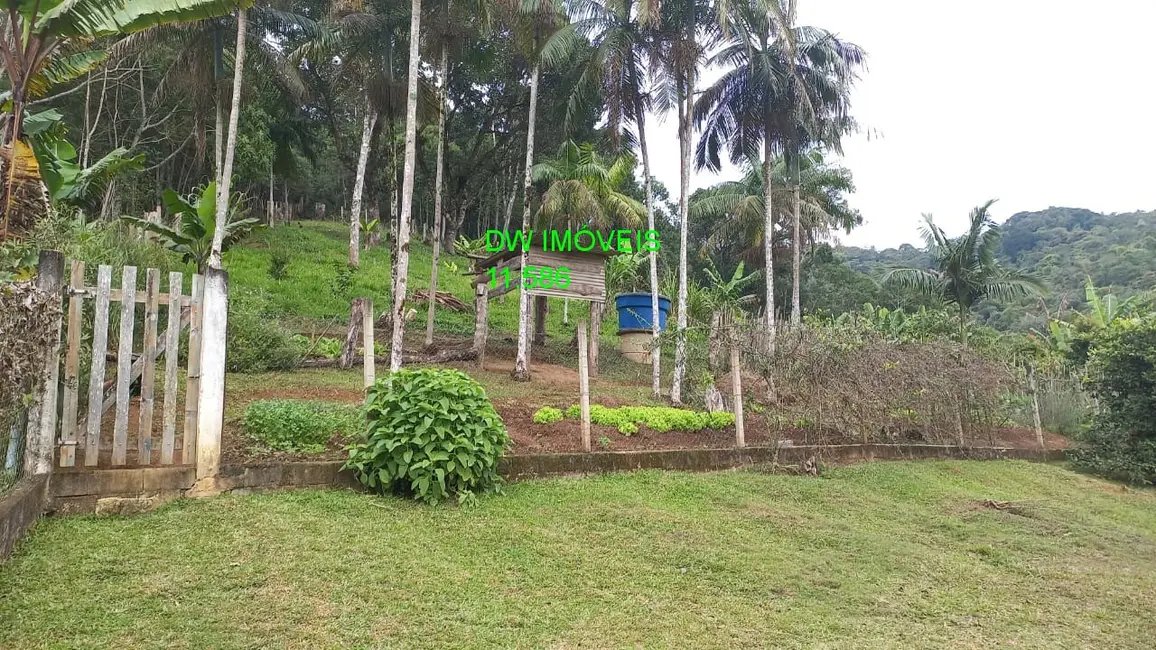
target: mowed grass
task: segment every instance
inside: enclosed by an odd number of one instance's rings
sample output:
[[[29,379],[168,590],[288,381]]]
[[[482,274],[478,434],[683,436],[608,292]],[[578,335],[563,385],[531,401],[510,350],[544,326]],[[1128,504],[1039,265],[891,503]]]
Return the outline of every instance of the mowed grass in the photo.
[[[67,518],[43,520],[0,575],[0,648],[967,648],[1152,648],[1156,627],[1156,498],[1152,491],[1130,491],[1056,467],[1015,462],[869,463],[833,470],[818,479],[779,476],[750,471],[708,474],[650,472],[518,483],[474,509],[435,507],[348,491],[299,491],[187,501],[132,518]],[[1024,514],[984,508],[985,499],[1018,502]]]

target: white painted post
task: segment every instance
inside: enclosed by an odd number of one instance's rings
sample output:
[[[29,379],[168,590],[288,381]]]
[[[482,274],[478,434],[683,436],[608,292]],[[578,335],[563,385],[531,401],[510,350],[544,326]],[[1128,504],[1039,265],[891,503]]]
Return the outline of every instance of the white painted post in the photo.
[[[583,319],[578,322],[577,334],[578,342],[581,429],[583,447],[586,452],[591,452],[591,430],[589,396],[589,372],[587,352],[587,322]]]
[[[29,475],[48,474],[52,469],[56,434],[60,344],[63,313],[58,313],[50,326],[54,332],[51,346],[46,352],[43,380],[43,385],[28,413],[24,472]],[[41,251],[39,256],[37,288],[53,294],[59,301],[63,284],[64,257],[60,251]]]
[[[219,471],[224,402],[226,349],[228,273],[211,267],[206,270],[204,290],[202,336],[196,446],[197,470],[197,480],[216,476]]]
[[[374,326],[374,310],[372,298],[363,298],[362,307],[363,364],[363,375],[364,385],[367,389],[375,383],[375,377]]]
[[[745,447],[745,440],[741,377],[740,358],[739,348],[733,344],[730,351],[730,358],[736,435],[736,447],[741,449]]]

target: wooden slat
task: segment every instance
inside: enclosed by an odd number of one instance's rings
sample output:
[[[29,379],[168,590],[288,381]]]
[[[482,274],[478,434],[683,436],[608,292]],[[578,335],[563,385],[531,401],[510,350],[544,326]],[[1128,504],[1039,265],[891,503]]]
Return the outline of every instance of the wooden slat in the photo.
[[[198,421],[198,406],[200,379],[201,325],[202,302],[204,295],[204,277],[197,273],[192,279],[192,301],[190,309],[190,326],[188,368],[185,403],[185,414],[182,446],[182,462],[188,465],[196,462],[196,440]]]
[[[172,464],[174,454],[178,397],[178,382],[179,338],[182,327],[180,306],[183,287],[183,275],[177,271],[169,274],[169,305],[179,305],[175,309],[169,306],[165,343],[165,359],[163,424],[161,464]]]
[[[120,290],[112,290],[110,293],[110,302],[123,302],[123,295]],[[137,304],[145,304],[147,300],[147,295],[143,293],[134,293],[134,299]],[[160,294],[158,304],[165,305],[169,305],[169,296],[164,294]],[[181,300],[183,306],[188,306],[190,298],[186,297]],[[88,293],[87,289],[84,293]]]
[[[124,266],[122,273],[122,290],[121,315],[117,363],[116,394],[116,408],[114,422],[114,433],[112,459],[113,467],[126,464],[129,414],[133,338],[135,322],[135,302],[137,269],[132,266]]]
[[[85,461],[85,466],[96,466],[98,461],[100,433],[102,413],[103,388],[108,341],[109,296],[111,281],[111,266],[99,265],[95,298],[93,348],[88,396],[89,394],[90,415],[87,419]]]
[[[67,346],[64,370],[64,384],[61,439],[62,443],[59,456],[61,467],[71,467],[75,465],[79,392],[79,358],[81,339],[83,308],[83,295],[72,295],[69,299],[69,305],[67,327]],[[74,289],[82,289],[84,284],[84,273],[85,265],[83,261],[74,260],[71,264],[70,287]]]
[[[159,310],[159,297],[160,285],[159,270],[150,267],[146,272],[146,297],[142,357],[143,369],[141,377],[141,394],[138,425],[138,448],[137,465],[151,465],[153,442],[153,420],[155,404],[155,370],[157,354],[157,337]]]

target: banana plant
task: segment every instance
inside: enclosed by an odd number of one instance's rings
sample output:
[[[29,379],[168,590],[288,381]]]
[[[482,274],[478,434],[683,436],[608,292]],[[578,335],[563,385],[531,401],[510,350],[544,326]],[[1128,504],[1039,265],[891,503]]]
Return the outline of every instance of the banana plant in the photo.
[[[254,0],[0,0],[0,9],[6,10],[6,19],[0,26],[0,47],[9,90],[1,99],[5,120],[2,128],[3,140],[0,155],[5,166],[0,225],[0,241],[29,228],[37,216],[44,213],[47,197],[41,182],[41,171],[32,148],[24,140],[25,109],[28,102],[44,96],[52,88],[78,79],[105,63],[108,52],[92,46],[95,39],[133,33],[155,25],[185,22],[225,15],[239,8],[249,8]]]
[[[122,221],[158,235],[167,248],[181,255],[184,263],[195,263],[199,273],[204,273],[211,253],[213,236],[216,225],[216,185],[211,181],[202,191],[195,192],[186,199],[171,189],[166,189],[162,196],[166,211],[175,218],[176,228],[170,227],[133,216],[122,216]],[[229,201],[228,222],[224,229],[222,253],[253,232],[264,228],[257,218],[239,218],[243,213],[243,197],[236,195]]]

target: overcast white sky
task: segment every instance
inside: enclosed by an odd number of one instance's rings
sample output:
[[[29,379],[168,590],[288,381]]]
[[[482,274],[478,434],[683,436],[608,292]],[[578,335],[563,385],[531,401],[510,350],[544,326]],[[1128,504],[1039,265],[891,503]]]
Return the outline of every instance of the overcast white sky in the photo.
[[[825,28],[866,49],[869,66],[853,95],[852,111],[861,124],[878,135],[847,138],[842,163],[853,172],[857,189],[850,202],[864,215],[865,225],[840,240],[848,245],[888,247],[917,242],[921,213],[931,212],[951,236],[962,231],[970,208],[990,198],[999,199],[993,214],[1000,221],[1019,211],[1065,206],[1112,213],[1156,208],[1156,0],[973,0],[963,3],[934,0],[799,0],[799,23]],[[672,116],[647,130],[654,172],[677,201],[679,168],[676,121]],[[692,178],[692,189],[739,177],[733,168],[718,176],[697,172]]]

